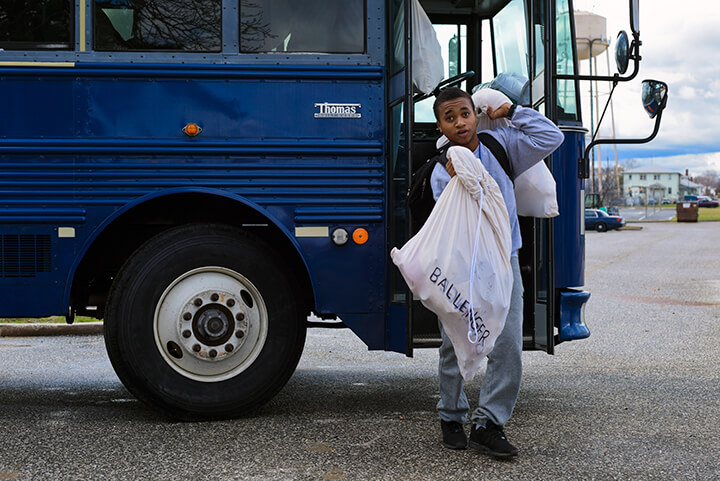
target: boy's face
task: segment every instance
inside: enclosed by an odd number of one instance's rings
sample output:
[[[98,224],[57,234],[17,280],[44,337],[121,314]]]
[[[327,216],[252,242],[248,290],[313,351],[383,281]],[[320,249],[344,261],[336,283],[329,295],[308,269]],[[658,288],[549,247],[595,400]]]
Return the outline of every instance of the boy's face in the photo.
[[[476,149],[478,144],[478,140],[476,131],[478,122],[476,114],[469,99],[464,97],[453,99],[441,103],[438,107],[439,119],[436,124],[440,130],[449,140],[452,145],[464,146],[472,150]]]

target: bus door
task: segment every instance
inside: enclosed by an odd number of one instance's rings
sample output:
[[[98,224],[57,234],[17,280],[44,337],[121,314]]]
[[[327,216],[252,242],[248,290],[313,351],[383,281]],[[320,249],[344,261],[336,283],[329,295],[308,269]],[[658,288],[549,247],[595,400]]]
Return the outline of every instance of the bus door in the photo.
[[[444,59],[445,79],[449,79],[470,71],[475,73],[466,81],[456,85],[469,91],[476,85],[490,81],[500,73],[517,73],[534,80],[529,84],[532,106],[546,114],[544,100],[547,88],[544,72],[546,36],[544,26],[546,19],[545,2],[538,0],[500,0],[486,3],[482,9],[462,8],[462,2],[422,2],[435,28]],[[554,297],[552,259],[553,246],[552,221],[547,219],[521,218],[520,223],[524,243],[520,253],[520,261],[525,291],[523,336],[525,349],[537,349],[552,353],[554,325]],[[412,104],[412,134],[405,139],[403,155],[410,151],[408,174],[434,154],[436,141],[440,135],[432,109],[434,97]],[[405,300],[407,304],[407,354],[411,355],[414,347],[435,347],[441,343],[436,316],[417,301],[405,286]],[[406,230],[408,238],[413,234],[405,221],[407,214],[402,211],[402,225]],[[397,269],[393,269],[396,286],[404,285]],[[527,27],[529,18],[533,19],[532,28]],[[398,291],[398,299],[402,299],[402,293]],[[547,160],[552,168],[552,159]]]

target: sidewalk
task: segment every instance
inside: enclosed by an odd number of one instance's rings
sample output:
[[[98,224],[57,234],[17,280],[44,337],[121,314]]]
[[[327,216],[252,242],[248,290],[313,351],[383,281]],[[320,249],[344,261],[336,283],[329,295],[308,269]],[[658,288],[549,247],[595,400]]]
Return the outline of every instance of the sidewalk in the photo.
[[[83,322],[70,325],[63,323],[0,323],[0,337],[17,337],[40,336],[81,335],[99,335],[103,333],[103,322]]]

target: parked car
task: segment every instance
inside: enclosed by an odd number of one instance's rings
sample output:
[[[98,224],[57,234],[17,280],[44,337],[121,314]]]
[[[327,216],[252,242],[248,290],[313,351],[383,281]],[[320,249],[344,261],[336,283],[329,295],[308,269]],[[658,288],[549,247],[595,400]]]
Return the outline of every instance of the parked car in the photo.
[[[698,196],[697,201],[698,199],[698,207],[718,207],[719,204],[718,200],[710,198],[711,197],[705,196]]]
[[[661,204],[675,204],[676,202],[676,200],[669,198],[664,198],[661,200]]]
[[[621,216],[611,215],[599,209],[585,209],[585,230],[595,230],[599,232],[603,232],[608,230],[617,229],[624,226],[626,223],[625,219]]]

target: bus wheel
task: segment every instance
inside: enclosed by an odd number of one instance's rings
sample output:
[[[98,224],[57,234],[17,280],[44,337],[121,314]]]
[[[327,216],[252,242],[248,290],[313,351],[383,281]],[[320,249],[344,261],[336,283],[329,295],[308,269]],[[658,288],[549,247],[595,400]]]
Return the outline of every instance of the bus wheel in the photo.
[[[113,284],[108,301],[105,323],[105,341],[110,360],[120,380],[139,399],[178,419],[210,419],[242,416],[257,408],[270,399],[283,387],[297,366],[305,341],[305,316],[278,259],[278,255],[260,239],[244,231],[227,226],[212,224],[191,224],[171,229],[156,236],[136,251],[120,270]]]
[[[596,228],[595,226],[597,232],[603,232],[607,230],[607,228],[606,224],[605,224],[601,222],[601,223],[596,224]]]

